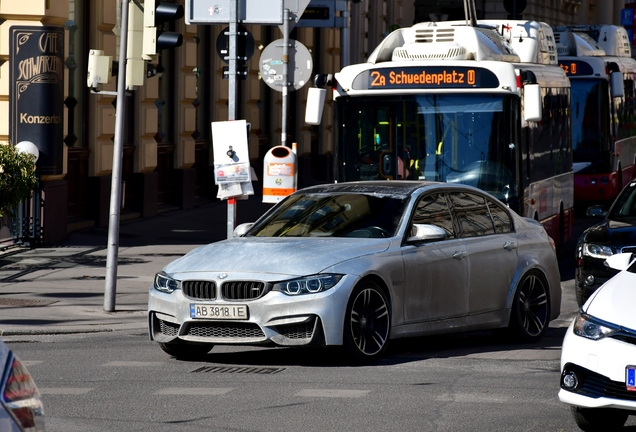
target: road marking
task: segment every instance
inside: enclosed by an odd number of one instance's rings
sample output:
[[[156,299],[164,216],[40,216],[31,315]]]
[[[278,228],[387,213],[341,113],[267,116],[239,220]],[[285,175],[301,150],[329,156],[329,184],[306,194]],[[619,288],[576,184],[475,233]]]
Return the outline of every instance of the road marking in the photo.
[[[228,393],[234,389],[232,388],[166,388],[153,393],[159,395],[184,395],[207,396],[217,396],[224,395]]]
[[[28,367],[39,364],[44,363],[44,361],[25,360],[21,360],[21,362],[24,366],[28,368]]]
[[[166,363],[162,362],[151,362],[129,361],[115,361],[102,364],[102,366],[109,367],[147,367],[162,366]]]
[[[41,395],[79,395],[86,394],[95,389],[93,388],[55,388],[37,387]]]
[[[295,396],[308,397],[314,397],[337,398],[357,398],[362,397],[367,395],[371,391],[363,390],[345,390],[323,389],[307,389],[299,392],[295,394]]]

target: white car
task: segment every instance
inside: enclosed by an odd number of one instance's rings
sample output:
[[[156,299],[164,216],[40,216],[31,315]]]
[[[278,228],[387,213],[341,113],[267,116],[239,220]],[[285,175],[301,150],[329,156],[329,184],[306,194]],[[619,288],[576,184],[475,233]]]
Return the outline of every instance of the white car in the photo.
[[[636,262],[632,253],[615,254],[606,260],[606,266],[622,271],[608,281],[591,295],[571,324],[565,336],[562,349],[559,399],[570,406],[577,425],[584,431],[607,431],[622,427],[630,414],[636,415],[636,315],[633,308],[636,303]]]
[[[284,199],[253,224],[238,226],[234,238],[200,247],[166,266],[156,277],[149,294],[148,312],[150,335],[168,354],[178,357],[204,355],[217,344],[299,346],[305,345],[342,346],[356,360],[373,361],[381,357],[390,339],[467,330],[507,328],[522,341],[535,342],[543,336],[551,320],[559,316],[561,299],[560,276],[553,243],[540,223],[518,216],[494,197],[478,189],[464,185],[410,181],[371,181],[322,185],[302,189]]]
[[[0,341],[0,432],[41,432],[45,431],[43,408],[39,392],[32,378],[26,368],[4,342]]]

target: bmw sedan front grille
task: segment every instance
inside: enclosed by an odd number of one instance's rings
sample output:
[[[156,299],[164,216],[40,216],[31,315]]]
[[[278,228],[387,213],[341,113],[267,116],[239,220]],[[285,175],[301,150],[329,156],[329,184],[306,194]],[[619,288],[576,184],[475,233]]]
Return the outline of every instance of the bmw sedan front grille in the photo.
[[[253,300],[259,298],[266,293],[266,284],[262,282],[246,281],[230,281],[222,283],[221,290],[223,298],[229,300]]]
[[[211,300],[216,298],[216,286],[215,282],[211,281],[205,281],[189,280],[182,282],[182,288],[183,294],[187,297],[195,299]]]
[[[630,246],[626,247],[623,247],[621,250],[622,253],[636,253],[636,246]]]
[[[210,322],[208,323],[198,323],[192,324],[188,327],[186,335],[199,337],[210,338],[245,339],[264,338],[265,336],[259,326],[253,323],[240,323]]]

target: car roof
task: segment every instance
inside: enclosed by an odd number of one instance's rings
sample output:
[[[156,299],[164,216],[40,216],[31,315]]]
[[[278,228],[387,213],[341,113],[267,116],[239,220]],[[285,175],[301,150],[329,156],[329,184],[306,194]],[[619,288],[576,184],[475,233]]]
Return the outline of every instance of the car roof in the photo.
[[[443,182],[422,181],[412,180],[394,180],[388,181],[377,180],[373,181],[361,181],[323,184],[307,187],[300,190],[296,193],[351,193],[372,194],[392,196],[399,198],[404,198],[409,196],[414,192],[423,188],[429,190],[443,188],[469,190],[473,192],[483,193],[485,192],[471,186],[460,184],[451,184]]]

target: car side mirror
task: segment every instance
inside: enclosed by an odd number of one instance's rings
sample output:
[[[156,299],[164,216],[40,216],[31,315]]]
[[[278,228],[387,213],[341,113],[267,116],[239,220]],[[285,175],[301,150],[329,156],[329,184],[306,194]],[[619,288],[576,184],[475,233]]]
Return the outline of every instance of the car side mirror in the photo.
[[[611,256],[605,260],[604,265],[615,270],[622,271],[629,267],[634,257],[634,253],[622,253],[616,254]]]
[[[446,234],[445,230],[435,225],[425,224],[412,224],[411,234],[406,241],[411,242],[419,242],[440,241],[446,239]]]
[[[241,237],[252,227],[253,223],[244,223],[239,225],[235,228],[233,232],[233,236],[234,238]]]
[[[587,217],[588,216],[597,217],[607,216],[607,212],[602,209],[604,208],[600,205],[596,205],[589,207],[586,212]]]

